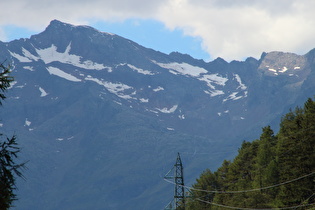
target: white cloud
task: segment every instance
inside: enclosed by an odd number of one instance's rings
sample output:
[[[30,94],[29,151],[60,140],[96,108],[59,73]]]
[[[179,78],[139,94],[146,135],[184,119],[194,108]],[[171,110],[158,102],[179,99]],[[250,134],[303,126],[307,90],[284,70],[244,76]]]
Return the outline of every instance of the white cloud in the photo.
[[[213,58],[222,57],[227,60],[240,59],[250,56],[259,57],[262,52],[275,50],[288,51],[303,54],[315,46],[315,12],[315,1],[303,0],[231,0],[158,0],[154,1],[142,0],[131,1],[127,0],[92,0],[88,1],[76,0],[57,1],[53,0],[17,0],[1,2],[3,8],[7,8],[0,13],[0,26],[11,24],[32,29],[43,30],[53,18],[74,24],[88,24],[93,21],[119,21],[130,18],[149,18],[161,21],[170,29],[181,29],[187,35],[199,37],[203,40],[203,47]],[[4,36],[4,32],[0,28],[0,38]]]
[[[262,51],[270,51],[275,50],[290,51],[302,54],[308,52],[310,46],[315,47],[315,40],[312,38],[315,34],[314,21],[315,14],[311,8],[315,9],[315,3],[306,0],[274,1],[268,0],[246,1],[216,0],[218,1],[194,0],[177,0],[171,2],[161,10],[160,19],[170,28],[182,28],[187,35],[198,36],[202,37],[204,48],[214,58],[219,56],[229,60],[234,59],[242,59],[249,56],[259,57]]]
[[[142,0],[118,0],[114,1],[110,0],[92,0],[88,1],[84,0],[66,0],[62,1],[50,0],[15,0],[13,1],[5,1],[1,3],[1,7],[7,9],[0,13],[0,25],[12,24],[22,26],[30,27],[33,29],[38,29],[46,26],[52,19],[56,19],[74,24],[87,24],[89,20],[108,20],[115,21],[133,17],[142,18],[146,18],[155,13],[160,4],[169,0],[152,1]]]

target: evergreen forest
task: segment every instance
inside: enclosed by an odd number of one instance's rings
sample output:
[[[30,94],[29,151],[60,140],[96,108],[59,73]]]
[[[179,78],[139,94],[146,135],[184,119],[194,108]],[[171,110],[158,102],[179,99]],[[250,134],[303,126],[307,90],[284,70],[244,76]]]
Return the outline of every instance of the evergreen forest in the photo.
[[[214,173],[208,169],[204,171],[189,190],[189,195],[186,201],[186,209],[192,209],[196,210],[207,209],[308,209],[315,208],[315,101],[310,98],[305,102],[304,107],[298,107],[283,116],[281,120],[279,132],[275,134],[269,125],[263,128],[259,139],[250,142],[244,141],[238,151],[237,155],[233,161],[225,160],[219,168]]]

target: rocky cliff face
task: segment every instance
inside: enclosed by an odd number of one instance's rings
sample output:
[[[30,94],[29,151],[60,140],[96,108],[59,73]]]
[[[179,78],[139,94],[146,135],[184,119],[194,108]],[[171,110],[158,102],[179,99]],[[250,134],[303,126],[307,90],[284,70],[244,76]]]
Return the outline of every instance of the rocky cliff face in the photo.
[[[260,70],[268,75],[272,75],[276,76],[280,75],[297,76],[299,76],[303,71],[304,75],[308,75],[310,71],[309,70],[308,62],[306,56],[297,55],[292,53],[275,52],[271,52],[264,55],[259,67],[259,71]]]

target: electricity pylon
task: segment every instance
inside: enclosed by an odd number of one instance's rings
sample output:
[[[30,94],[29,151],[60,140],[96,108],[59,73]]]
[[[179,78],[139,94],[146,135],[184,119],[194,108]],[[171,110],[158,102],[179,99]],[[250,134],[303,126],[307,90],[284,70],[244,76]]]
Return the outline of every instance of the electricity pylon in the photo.
[[[166,174],[164,178],[167,179],[173,179],[175,184],[174,195],[174,199],[167,205],[165,209],[173,209],[177,210],[182,209],[184,210],[185,208],[185,199],[184,182],[183,167],[182,162],[180,156],[180,154],[178,153],[176,161],[173,168]],[[174,174],[173,176],[169,176],[169,175],[174,169]],[[171,204],[174,203],[174,205]]]

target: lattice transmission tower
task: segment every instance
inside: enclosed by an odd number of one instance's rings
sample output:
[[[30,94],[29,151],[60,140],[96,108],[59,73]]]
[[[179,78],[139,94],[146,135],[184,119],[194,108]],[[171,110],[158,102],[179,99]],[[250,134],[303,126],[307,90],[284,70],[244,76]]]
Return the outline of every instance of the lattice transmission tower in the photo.
[[[166,179],[170,179],[174,180],[175,185],[174,192],[174,197],[172,201],[165,207],[165,210],[184,210],[185,208],[185,197],[184,182],[183,167],[182,162],[180,156],[180,154],[178,153],[176,161],[173,167],[164,177]],[[173,171],[174,173],[174,175],[170,175]]]

